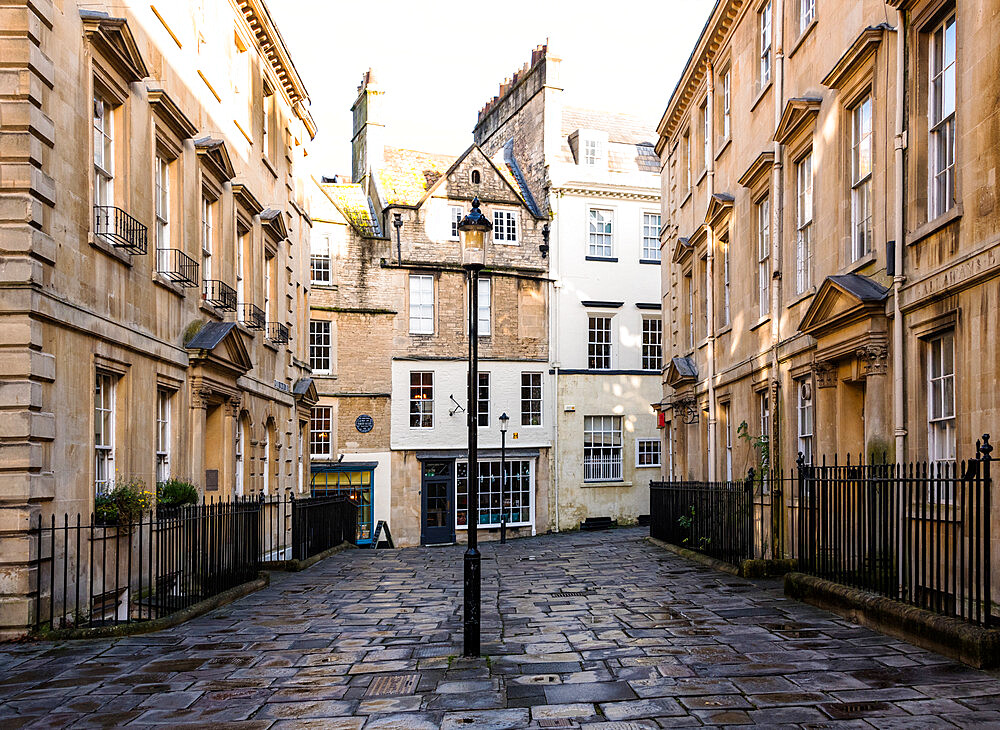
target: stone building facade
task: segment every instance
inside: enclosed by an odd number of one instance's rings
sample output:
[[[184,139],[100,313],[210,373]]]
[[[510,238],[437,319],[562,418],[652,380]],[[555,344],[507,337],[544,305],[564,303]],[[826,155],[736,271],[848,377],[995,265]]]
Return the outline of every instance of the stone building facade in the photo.
[[[34,544],[26,535],[29,525],[63,512],[89,520],[96,494],[126,480],[140,480],[150,489],[169,476],[190,480],[207,497],[300,491],[309,465],[303,445],[315,391],[308,378],[307,327],[309,220],[296,167],[315,132],[308,95],[263,1],[66,3],[6,2],[0,12],[4,51],[0,67],[0,287],[0,633],[16,633],[31,622]]]
[[[313,254],[327,255],[336,274],[332,287],[317,294],[312,303],[313,332],[330,354],[333,369],[329,376],[316,374],[317,358],[325,363],[324,352],[314,351],[313,362],[320,398],[313,416],[313,490],[363,486],[361,498],[374,502],[362,535],[383,519],[389,523],[396,545],[463,541],[466,527],[468,295],[457,225],[478,195],[483,213],[497,226],[486,247],[486,266],[480,280],[480,400],[481,524],[487,540],[495,537],[499,526],[499,416],[505,411],[511,419],[507,442],[513,488],[508,507],[514,534],[548,529],[549,454],[552,428],[540,409],[549,390],[547,268],[540,251],[544,221],[530,200],[516,164],[472,146],[458,158],[384,146],[383,93],[369,71],[363,79],[354,108],[353,183],[330,179],[316,185],[324,207],[317,206],[318,225]],[[331,244],[325,247],[322,236],[330,226]],[[325,449],[327,427],[335,448]]]
[[[979,435],[996,430],[998,412],[996,304],[1000,301],[1000,216],[995,205],[999,115],[990,91],[996,89],[1000,18],[991,2],[892,1],[888,3],[797,0],[793,2],[723,0],[716,5],[659,124],[664,230],[663,308],[667,315],[668,364],[663,391],[665,451],[674,455],[665,472],[678,478],[721,478],[740,474],[757,459],[737,436],[738,425],[746,421],[749,435],[768,439],[773,467],[789,469],[800,451],[806,459],[887,452],[890,459],[942,462],[971,458]]]
[[[660,269],[660,200],[659,163],[654,150],[656,135],[651,125],[622,114],[566,107],[559,77],[560,59],[545,46],[534,49],[530,61],[500,87],[499,93],[480,111],[473,139],[490,154],[502,154],[518,161],[531,194],[550,221],[549,252],[551,339],[549,369],[554,395],[545,405],[556,427],[550,500],[553,530],[573,529],[589,517],[608,517],[630,523],[649,512],[648,480],[659,476],[661,445],[653,403],[661,400],[662,332],[659,291]]]

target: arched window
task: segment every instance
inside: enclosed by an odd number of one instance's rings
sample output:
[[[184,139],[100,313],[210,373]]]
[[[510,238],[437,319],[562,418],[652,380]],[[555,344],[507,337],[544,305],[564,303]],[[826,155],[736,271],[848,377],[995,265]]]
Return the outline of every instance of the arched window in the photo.
[[[471,175],[471,180],[472,184],[480,184],[481,180],[481,173],[477,170],[472,170]]]

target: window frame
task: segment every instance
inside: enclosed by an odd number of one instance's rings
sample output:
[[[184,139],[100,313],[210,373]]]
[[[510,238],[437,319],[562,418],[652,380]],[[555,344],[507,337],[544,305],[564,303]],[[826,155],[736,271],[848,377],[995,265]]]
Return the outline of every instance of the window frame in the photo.
[[[592,415],[584,417],[583,446],[583,479],[584,483],[601,482],[617,482],[624,481],[623,457],[623,441],[622,416],[610,415]],[[595,465],[594,461],[595,451],[605,451],[609,454],[597,454],[601,461],[596,465],[602,470],[596,477],[591,470],[588,476],[588,466],[592,470]],[[600,419],[600,428],[594,428],[596,419]],[[600,436],[600,443],[595,443],[594,436]],[[610,439],[610,446],[604,443],[605,439]],[[605,476],[608,472],[612,476]]]
[[[956,184],[957,140],[957,96],[958,92],[957,65],[957,13],[955,7],[950,7],[941,20],[927,30],[927,137],[928,220],[932,220],[952,210],[957,203]],[[946,108],[938,108],[936,85],[940,80],[942,90],[941,97],[942,103],[947,102],[947,74],[951,70],[952,109],[948,113]],[[948,59],[947,31],[949,27],[954,28],[952,42],[952,57],[949,64]],[[938,37],[941,32],[944,45],[941,61],[937,59]],[[947,155],[942,169],[940,157],[942,150]],[[940,184],[943,175],[945,184]]]
[[[479,381],[477,385],[476,397],[477,401],[477,424],[478,428],[489,428],[490,424],[491,377],[490,371],[479,371],[478,374]]]
[[[202,190],[201,199],[200,231],[201,271],[203,281],[215,279],[212,265],[212,259],[215,252],[216,227],[215,222],[215,206],[219,202],[218,198],[211,196],[207,188]]]
[[[494,498],[499,502],[501,480],[503,476],[503,494],[512,503],[515,493],[522,503],[515,508],[511,503],[507,506],[508,514],[515,509],[521,514],[527,510],[528,520],[507,521],[507,527],[528,527],[534,523],[535,507],[535,461],[531,458],[507,458],[504,465],[506,473],[501,471],[501,460],[497,458],[480,458],[478,462],[479,470],[479,496],[480,502],[478,512],[479,523],[477,529],[499,527],[504,505],[493,505]],[[455,474],[455,503],[454,514],[456,530],[468,529],[468,482],[469,472],[467,459],[457,459]],[[497,521],[482,522],[483,516],[498,513]],[[465,507],[459,505],[464,501]]]
[[[602,259],[612,259],[615,254],[614,242],[615,224],[615,208],[588,207],[588,257]],[[603,230],[596,230],[595,225],[600,226]],[[599,216],[595,218],[595,212]]]
[[[796,188],[795,186],[796,244],[796,295],[808,292],[812,285],[812,229],[815,217],[813,150],[809,148],[795,161]],[[805,208],[808,208],[808,217],[805,217]],[[808,162],[808,171],[804,173]],[[804,181],[805,176],[809,179]],[[808,186],[804,187],[806,181]]]
[[[116,422],[117,388],[118,376],[114,373],[98,368],[95,374],[93,417],[93,426],[94,482],[93,480],[95,494],[103,494],[114,485],[114,471],[116,444]]]
[[[461,241],[460,231],[458,227],[464,216],[464,212],[462,206],[458,205],[448,205],[448,240]]]
[[[170,168],[172,161],[164,156],[157,150],[154,154],[154,242],[157,250],[170,248]]]
[[[662,215],[658,212],[643,211],[642,216],[642,229],[643,235],[640,261],[650,261],[661,262],[660,240],[659,233],[662,223]],[[655,227],[651,225],[650,219],[655,218]]]
[[[435,304],[434,300],[435,288],[435,277],[430,274],[410,274],[408,280],[409,316],[409,335],[433,335],[435,331]],[[429,281],[429,292],[425,285]],[[415,283],[419,284],[418,289],[414,288]],[[424,297],[429,297],[429,301],[424,301]]]
[[[499,245],[518,245],[520,240],[519,235],[520,224],[519,215],[519,211],[515,210],[498,208],[493,210],[493,243]]]
[[[409,429],[434,429],[434,371],[410,371],[409,416]],[[415,389],[429,390],[429,396],[414,397]],[[423,423],[425,419],[429,419],[427,423]],[[415,384],[415,378],[420,381]]]
[[[527,427],[537,427],[543,425],[544,387],[542,373],[534,370],[520,373],[520,417],[521,425]],[[533,398],[533,391],[537,387],[538,398]],[[533,382],[536,378],[538,383]]]
[[[770,283],[771,279],[771,221],[770,198],[769,194],[764,194],[754,204],[757,221],[756,232],[757,254],[757,267],[758,285],[757,289],[759,314],[761,318],[770,313],[771,305]]]
[[[929,461],[938,464],[949,463],[954,464],[956,460],[957,430],[957,398],[956,389],[957,353],[955,347],[955,333],[953,329],[938,333],[926,340],[927,358],[926,362],[927,374],[925,385],[927,392],[927,452]],[[935,385],[940,384],[940,415],[935,415]],[[951,371],[945,372],[947,362],[944,347],[945,343],[949,346]],[[948,446],[945,457],[940,455],[942,446]],[[937,345],[939,356],[935,362],[935,349]],[[950,403],[945,402],[950,387]],[[935,375],[935,365],[939,365],[939,374]],[[945,410],[950,404],[950,416]]]
[[[731,279],[730,256],[730,243],[728,234],[719,239],[719,245],[722,250],[723,296],[722,316],[721,327],[724,328],[730,325],[731,319]]]
[[[117,105],[112,102],[107,95],[95,88],[93,96],[92,124],[93,148],[92,162],[93,168],[93,203],[95,207],[116,206],[115,185],[115,166],[116,142],[115,135],[116,129],[114,117]],[[99,134],[101,139],[101,162],[97,158]],[[98,119],[102,121],[98,129]]]
[[[614,315],[607,315],[599,313],[588,313],[588,370],[613,370],[613,325]],[[595,326],[598,320],[606,321],[608,326],[599,328]],[[606,339],[602,340],[596,336],[606,332]],[[606,353],[599,353],[597,348],[606,348]],[[596,363],[606,361],[607,366],[600,366]]]
[[[662,454],[662,444],[659,438],[639,438],[635,440],[636,447],[635,468],[657,468],[661,467],[663,463]],[[655,455],[656,459],[655,463],[643,463],[643,445],[647,446],[651,444],[656,444]],[[647,452],[646,457],[650,456]]]
[[[590,167],[596,167],[603,158],[602,140],[590,137],[584,137],[581,158],[584,165]]]
[[[170,458],[172,408],[174,391],[159,387],[156,391],[155,431],[154,448],[154,480],[157,484],[167,481],[170,477]]]
[[[802,454],[806,465],[813,465],[815,438],[815,394],[811,378],[805,377],[794,381],[796,385],[796,436],[797,452]],[[809,397],[805,399],[805,394],[808,390]],[[808,426],[808,430],[804,429]]]
[[[799,35],[801,35],[807,30],[809,25],[816,19],[815,0],[799,0],[798,7],[798,17]]]
[[[309,319],[309,357],[310,369],[313,374],[326,375],[332,373],[332,326],[330,320],[321,320]],[[315,367],[322,364],[326,367]]]
[[[332,406],[328,405],[317,404],[312,407],[310,413],[310,430],[309,443],[311,460],[328,460],[333,458],[333,421]],[[325,450],[317,451],[317,445],[323,446]],[[325,442],[320,438],[321,434],[326,434]]]
[[[310,281],[312,285],[329,286],[332,282],[331,240],[332,236],[328,233],[324,233],[317,237],[316,244],[310,242]],[[320,273],[322,269],[326,269],[324,278],[317,277],[317,273]]]
[[[477,331],[479,337],[488,337],[492,335],[492,314],[491,310],[492,292],[491,277],[486,277],[478,276],[477,295]]]
[[[851,129],[850,206],[850,262],[853,263],[872,253],[874,248],[872,198],[875,143],[874,136],[874,97],[869,89],[849,108]],[[863,149],[867,145],[867,170],[864,169]],[[867,107],[867,134],[865,134],[865,123],[864,112]]]
[[[730,139],[732,130],[731,125],[731,88],[732,71],[731,66],[727,64],[721,75],[720,90],[722,101],[720,105],[722,116],[722,135],[721,140],[724,143]],[[724,145],[720,145],[720,152]]]
[[[758,90],[762,90],[771,80],[772,67],[773,27],[773,7],[772,0],[766,0],[758,12]]]
[[[641,324],[641,370],[655,372],[661,372],[663,367],[663,322],[661,316],[643,316]],[[655,361],[656,367],[648,366]],[[653,328],[649,327],[654,323],[658,326]]]

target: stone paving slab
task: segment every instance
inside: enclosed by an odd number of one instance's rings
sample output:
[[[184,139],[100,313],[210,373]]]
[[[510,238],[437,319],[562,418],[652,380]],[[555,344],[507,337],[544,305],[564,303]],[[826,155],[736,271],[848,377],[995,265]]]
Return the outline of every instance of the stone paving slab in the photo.
[[[331,728],[335,730],[575,728],[617,730],[703,726],[739,726],[851,728],[1000,727],[1000,675],[978,671],[784,597],[778,581],[750,581],[711,571],[644,542],[644,529],[623,529],[600,533],[551,535],[483,546],[483,658],[462,658],[462,547],[346,552],[297,574],[275,574],[270,587],[180,626],[155,634],[101,640],[0,645],[0,728],[95,727]]]

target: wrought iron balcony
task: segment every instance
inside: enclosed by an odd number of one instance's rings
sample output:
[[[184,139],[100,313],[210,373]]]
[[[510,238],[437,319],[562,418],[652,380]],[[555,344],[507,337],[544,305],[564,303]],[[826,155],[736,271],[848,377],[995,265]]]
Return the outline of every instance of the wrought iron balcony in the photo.
[[[133,255],[144,255],[147,251],[147,227],[121,209],[113,206],[94,206],[95,226],[95,233],[109,240],[112,245],[123,249]]]
[[[289,342],[289,328],[284,324],[277,322],[267,322],[267,338],[271,341],[278,344],[283,344]]]
[[[236,311],[237,307],[237,293],[232,287],[219,280],[203,280],[203,300],[208,304],[224,311]]]
[[[239,303],[240,313],[240,320],[248,329],[257,330],[264,330],[267,324],[266,320],[265,313],[261,308],[253,304],[247,303]]]
[[[173,248],[157,248],[156,272],[177,285],[184,287],[196,287],[198,283],[199,264],[180,250]]]

